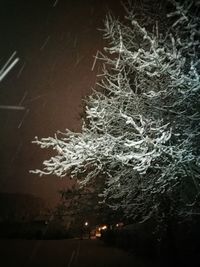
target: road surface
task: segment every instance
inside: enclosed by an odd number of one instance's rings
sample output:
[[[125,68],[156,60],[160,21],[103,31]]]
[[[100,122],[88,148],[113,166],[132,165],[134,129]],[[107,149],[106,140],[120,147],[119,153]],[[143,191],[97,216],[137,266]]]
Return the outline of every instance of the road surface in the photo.
[[[105,244],[98,240],[86,240],[71,239],[67,240],[0,240],[0,252],[1,266],[4,267],[52,267],[134,267],[139,267],[150,266],[150,263],[146,264],[135,258],[134,255],[119,249],[106,246]]]

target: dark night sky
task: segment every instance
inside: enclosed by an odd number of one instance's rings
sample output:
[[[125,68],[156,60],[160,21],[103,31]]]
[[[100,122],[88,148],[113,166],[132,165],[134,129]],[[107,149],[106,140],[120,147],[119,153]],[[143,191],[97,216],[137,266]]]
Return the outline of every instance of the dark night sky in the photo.
[[[0,7],[0,32],[1,36],[0,49],[0,69],[15,50],[20,60],[0,84],[0,105],[12,105],[16,106],[20,104],[27,109],[18,111],[14,110],[0,109],[1,130],[0,135],[0,192],[21,193],[26,193],[41,197],[51,204],[55,204],[58,199],[58,190],[63,188],[69,184],[68,180],[55,177],[39,177],[35,175],[29,174],[29,170],[41,167],[41,162],[50,156],[49,150],[42,150],[31,142],[36,135],[40,137],[51,136],[58,130],[71,129],[76,130],[80,129],[80,116],[82,99],[91,92],[91,87],[95,86],[97,68],[92,72],[93,57],[98,49],[102,50],[103,45],[102,34],[96,28],[102,28],[102,22],[109,8],[116,13],[121,9],[119,1],[113,0],[78,0],[37,0],[24,1],[10,0],[3,0]]]

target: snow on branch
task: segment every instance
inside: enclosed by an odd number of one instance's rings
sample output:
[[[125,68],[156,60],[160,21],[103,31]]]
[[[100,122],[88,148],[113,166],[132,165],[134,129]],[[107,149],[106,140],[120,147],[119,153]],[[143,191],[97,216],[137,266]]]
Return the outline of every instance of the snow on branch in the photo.
[[[40,139],[36,138],[34,142],[42,148],[52,148],[58,154],[43,162],[44,170],[31,171],[40,175],[54,174],[61,177],[67,175],[79,179],[82,184],[86,184],[92,179],[98,179],[103,176],[106,180],[106,185],[101,195],[104,201],[114,209],[122,208],[126,216],[134,217],[138,213],[143,220],[149,214],[153,214],[158,209],[159,203],[154,203],[164,194],[174,195],[187,181],[191,188],[195,187],[194,198],[199,192],[200,184],[199,174],[200,162],[200,148],[199,140],[200,118],[199,112],[200,100],[200,61],[199,54],[200,50],[199,35],[200,29],[199,16],[191,15],[193,2],[185,1],[183,5],[173,0],[175,11],[168,14],[168,18],[171,22],[171,26],[166,34],[158,34],[158,25],[155,33],[148,30],[136,20],[130,7],[126,6],[127,21],[122,23],[108,14],[105,22],[104,37],[108,44],[104,49],[105,53],[98,52],[95,58],[95,65],[97,57],[102,61],[102,78],[93,94],[88,97],[81,133],[68,132],[50,137]],[[187,213],[188,203],[197,203],[188,199],[186,191],[177,204],[183,207],[179,214]]]

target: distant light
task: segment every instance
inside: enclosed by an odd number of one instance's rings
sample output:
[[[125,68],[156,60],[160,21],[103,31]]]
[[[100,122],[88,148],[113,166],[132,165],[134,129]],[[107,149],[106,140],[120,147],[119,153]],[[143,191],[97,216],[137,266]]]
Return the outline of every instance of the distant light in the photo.
[[[107,226],[105,225],[100,228],[103,230],[107,229]]]
[[[100,226],[98,229],[99,231],[107,229],[107,225],[102,225],[104,226]]]
[[[122,222],[120,222],[116,224],[116,227],[123,227],[124,225],[124,223]]]
[[[97,237],[101,237],[101,233],[100,232],[96,232],[95,235]]]
[[[83,225],[88,226],[88,222],[84,222],[86,223]]]

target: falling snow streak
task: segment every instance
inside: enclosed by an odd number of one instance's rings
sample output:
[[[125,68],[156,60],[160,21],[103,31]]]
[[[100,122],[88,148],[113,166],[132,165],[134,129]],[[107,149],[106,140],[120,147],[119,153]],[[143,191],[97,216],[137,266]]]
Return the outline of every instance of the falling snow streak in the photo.
[[[18,127],[18,129],[20,129],[22,125],[30,110],[28,109],[27,109],[23,117],[22,118],[22,119],[19,124]]]
[[[39,95],[29,100],[28,102],[32,102],[36,100],[45,96],[47,95],[45,94],[41,95]]]
[[[75,255],[75,251],[74,249],[72,253],[68,264],[67,267],[70,267],[72,262]]]
[[[13,53],[7,61],[0,71],[0,74],[5,71],[5,70],[10,63],[11,61],[15,56],[17,52],[15,50]]]
[[[10,71],[17,63],[19,60],[18,56],[15,60],[14,58],[17,52],[15,50],[13,53],[2,68],[1,67],[0,74],[0,83]]]
[[[80,57],[78,53],[77,53],[75,65],[75,67],[83,60],[84,56],[82,56]]]
[[[57,1],[59,0],[56,0],[53,5],[54,8],[57,4],[59,2]]]
[[[24,143],[20,142],[11,160],[11,163],[13,163],[20,151],[22,147],[22,144]]]
[[[21,75],[23,71],[26,64],[25,62],[20,69],[17,75],[17,77],[18,79]]]
[[[25,91],[25,92],[22,98],[19,103],[19,106],[21,106],[27,96],[28,92],[29,91]]]
[[[50,34],[46,39],[42,46],[40,48],[41,51],[44,50],[44,49],[49,41],[50,37]]]
[[[73,43],[74,48],[76,48],[78,39],[77,36],[74,38],[74,45]]]
[[[43,103],[42,108],[44,109],[47,103],[46,99]]]
[[[21,106],[16,106],[4,105],[0,105],[0,109],[13,110],[25,110],[25,107]]]

